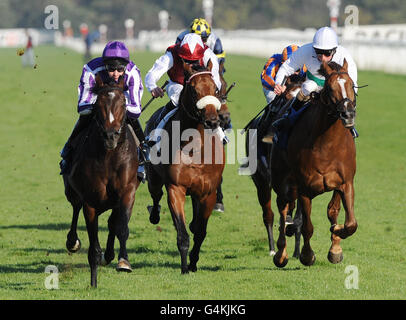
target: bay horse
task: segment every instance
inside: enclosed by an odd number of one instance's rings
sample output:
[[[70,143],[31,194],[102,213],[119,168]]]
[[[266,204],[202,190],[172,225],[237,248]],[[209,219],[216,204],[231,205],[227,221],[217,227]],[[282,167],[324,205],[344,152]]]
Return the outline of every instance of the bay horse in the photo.
[[[262,209],[263,222],[267,233],[270,257],[276,254],[273,233],[274,213],[271,207],[271,176],[270,165],[272,145],[262,142],[262,136],[258,129],[261,127],[261,121],[265,120],[260,117],[254,121],[248,129],[257,129],[257,134],[256,139],[258,146],[256,155],[257,161],[257,170],[251,176],[257,191],[257,197]],[[287,79],[286,84],[287,88],[279,100],[274,102],[277,104],[272,109],[280,110],[270,115],[273,119],[271,123],[281,117],[285,112],[293,99],[300,89],[303,79],[298,75],[294,74]],[[302,221],[299,207],[292,225],[288,226],[288,235],[291,236],[295,235],[295,249],[292,257],[299,258],[300,246],[300,230]],[[247,133],[245,143],[247,156],[251,152],[250,147],[252,142]],[[289,211],[290,217],[295,207],[293,202]],[[266,117],[265,112],[262,117]]]
[[[97,100],[94,106],[92,120],[87,131],[76,139],[82,139],[78,147],[70,174],[63,175],[66,196],[73,208],[73,215],[71,228],[67,236],[66,246],[71,253],[80,250],[80,241],[76,233],[79,211],[83,208],[89,240],[88,260],[91,271],[91,287],[97,287],[97,265],[108,265],[114,258],[114,245],[115,237],[119,239],[120,247],[118,259],[117,271],[131,272],[131,266],[128,259],[126,244],[129,234],[128,223],[131,215],[135,197],[135,193],[140,183],[137,177],[138,162],[136,137],[126,120],[126,102],[124,92],[124,81],[122,76],[117,84],[107,85],[102,82],[101,78],[97,74],[95,87],[93,91],[97,94]],[[109,233],[105,252],[103,256],[98,239],[98,216],[104,212],[112,209],[108,222]]]
[[[216,202],[216,190],[220,183],[225,164],[225,159],[223,143],[216,138],[212,141],[213,136],[207,137],[206,132],[218,129],[219,125],[219,118],[218,113],[221,103],[216,96],[216,87],[210,69],[196,70],[184,63],[185,75],[185,83],[179,99],[178,108],[164,129],[169,133],[170,159],[167,163],[153,164],[153,157],[151,157],[151,163],[147,164],[148,189],[153,201],[153,206],[149,208],[150,212],[150,222],[154,224],[158,223],[160,219],[160,207],[159,203],[163,194],[162,187],[166,187],[168,204],[177,234],[177,245],[181,259],[181,273],[196,272],[200,248],[206,236],[207,223]],[[172,131],[171,124],[178,122],[181,134],[187,130],[198,133],[192,140],[195,146],[192,151],[185,151],[186,147],[190,141],[180,141],[179,147],[173,147],[173,141],[181,138],[175,136]],[[189,266],[186,261],[189,248],[189,237],[186,227],[185,199],[187,195],[191,195],[193,207],[193,218],[188,227],[194,236],[194,244],[189,256],[190,260]],[[147,122],[145,132],[148,136],[154,128],[154,123],[161,110],[157,110]],[[200,161],[190,161],[190,154],[195,159]]]
[[[277,205],[281,217],[277,244],[278,250],[274,258],[274,262],[277,267],[284,267],[288,261],[288,257],[286,249],[286,233],[285,222],[290,203],[297,199],[303,214],[303,223],[302,232],[304,243],[300,255],[300,260],[303,265],[310,266],[315,262],[315,255],[309,243],[313,233],[313,226],[311,220],[311,209],[312,199],[325,192],[333,191],[333,195],[327,209],[328,218],[331,224],[331,245],[328,255],[328,260],[332,263],[341,263],[343,256],[340,241],[354,234],[357,228],[357,222],[354,215],[354,190],[353,181],[356,170],[356,152],[354,140],[349,129],[355,125],[356,105],[354,85],[348,73],[348,63],[344,60],[343,67],[333,62],[322,64],[320,71],[326,79],[324,86],[319,95],[313,95],[310,104],[292,128],[286,151],[279,148],[277,144],[273,145],[271,161],[271,176],[272,186],[277,195]],[[338,225],[337,220],[340,208],[340,199],[346,212],[344,225]]]

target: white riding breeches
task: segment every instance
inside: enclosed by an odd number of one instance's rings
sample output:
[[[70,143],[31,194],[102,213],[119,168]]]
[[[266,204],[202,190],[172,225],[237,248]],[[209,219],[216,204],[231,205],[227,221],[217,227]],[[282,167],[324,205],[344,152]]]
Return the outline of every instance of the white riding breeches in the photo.
[[[319,86],[318,86],[316,82],[312,80],[306,79],[306,81],[302,84],[301,89],[302,92],[304,96],[311,96],[309,95],[313,92],[319,92],[324,88]]]
[[[166,87],[166,91],[168,96],[174,105],[174,106],[178,106],[178,102],[179,100],[180,94],[183,88],[183,85],[180,84],[169,80],[169,84]]]
[[[266,87],[263,87],[263,91],[267,102],[268,104],[274,100],[276,96],[275,92],[265,88]]]

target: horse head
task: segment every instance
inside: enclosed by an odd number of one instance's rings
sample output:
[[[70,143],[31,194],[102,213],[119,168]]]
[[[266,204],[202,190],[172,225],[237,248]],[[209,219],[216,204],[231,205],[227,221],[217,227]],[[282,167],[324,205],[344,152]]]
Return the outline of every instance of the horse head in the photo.
[[[181,95],[179,104],[190,118],[204,125],[205,128],[210,129],[215,129],[219,127],[220,121],[218,113],[221,107],[221,103],[217,96],[217,89],[210,70],[210,61],[209,64],[209,69],[187,65],[184,65],[185,73],[185,84]]]
[[[126,102],[124,92],[124,78],[120,77],[118,83],[108,84],[104,84],[100,76],[96,74],[96,85],[93,90],[97,95],[97,99],[95,105],[95,118],[99,132],[103,140],[105,148],[109,150],[115,149],[118,143],[125,122],[126,112]]]
[[[332,113],[341,120],[346,128],[350,128],[355,125],[356,107],[356,101],[355,97],[354,84],[348,73],[348,64],[345,59],[342,67],[338,64],[334,62],[327,63],[323,63],[320,70],[321,74],[325,76],[326,80],[324,88],[320,94],[321,100],[324,104],[332,107]]]

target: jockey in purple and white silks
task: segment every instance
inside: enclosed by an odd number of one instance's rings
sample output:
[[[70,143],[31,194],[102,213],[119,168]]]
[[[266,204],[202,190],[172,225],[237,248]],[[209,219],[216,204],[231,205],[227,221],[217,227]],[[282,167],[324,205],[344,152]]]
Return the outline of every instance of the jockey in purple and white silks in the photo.
[[[302,85],[301,89],[292,103],[291,108],[298,110],[309,100],[311,92],[319,92],[323,89],[325,81],[325,77],[318,72],[323,62],[335,62],[342,66],[345,59],[348,64],[348,73],[354,84],[354,89],[357,93],[357,67],[351,55],[347,49],[338,44],[338,38],[336,33],[331,27],[324,27],[317,30],[313,38],[313,42],[302,46],[296,51],[291,56],[280,68],[276,76],[274,92],[279,95],[286,90],[286,86],[281,86],[283,79],[289,76],[304,65],[307,67],[306,80]],[[287,122],[285,117],[280,119],[273,124],[279,130],[283,128]],[[355,129],[350,130],[355,138],[358,136]]]
[[[90,124],[94,104],[97,100],[97,96],[92,90],[96,83],[95,79],[97,74],[100,76],[104,83],[118,82],[120,76],[123,76],[125,84],[124,92],[126,99],[127,120],[133,129],[140,142],[140,156],[141,154],[140,164],[149,160],[144,148],[145,137],[138,119],[141,113],[141,100],[143,93],[143,86],[140,71],[136,65],[130,59],[128,50],[124,43],[117,41],[111,41],[105,46],[102,57],[96,58],[87,63],[83,68],[78,88],[78,104],[77,109],[80,116],[70,136],[61,153],[62,160],[60,164],[61,166],[61,174],[68,173],[70,169],[70,163],[73,149],[72,142],[77,135]]]

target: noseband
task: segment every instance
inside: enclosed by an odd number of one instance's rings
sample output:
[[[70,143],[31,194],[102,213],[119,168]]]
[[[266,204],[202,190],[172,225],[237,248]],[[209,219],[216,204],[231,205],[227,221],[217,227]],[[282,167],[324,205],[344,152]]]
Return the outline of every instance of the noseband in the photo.
[[[342,114],[346,112],[347,109],[345,105],[347,103],[349,103],[354,106],[354,112],[356,112],[356,100],[353,101],[347,97],[346,97],[339,101],[335,103],[331,100],[331,90],[330,86],[326,85],[326,89],[328,98],[330,101],[329,105],[336,107],[334,108],[330,108],[329,112],[328,113],[340,119],[342,119]],[[332,73],[331,73],[326,80],[328,80],[331,76],[336,75],[345,75],[349,76],[348,72],[340,71],[336,71]]]
[[[192,88],[191,92],[193,101],[196,106],[193,113],[184,105],[183,101],[180,101],[179,106],[184,110],[188,117],[202,124],[205,122],[204,116],[202,110],[209,104],[213,104],[218,112],[221,107],[221,102],[214,96],[209,95],[205,96],[197,101],[196,92],[194,88],[191,84],[191,80],[197,76],[208,75],[212,75],[211,71],[201,71],[203,72],[198,72],[191,75],[189,79],[185,83],[185,88]]]

